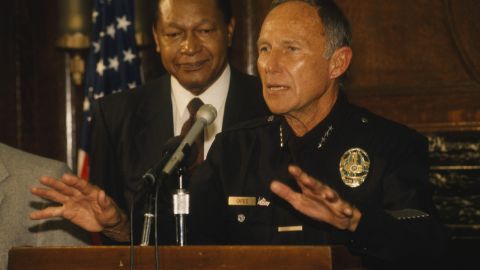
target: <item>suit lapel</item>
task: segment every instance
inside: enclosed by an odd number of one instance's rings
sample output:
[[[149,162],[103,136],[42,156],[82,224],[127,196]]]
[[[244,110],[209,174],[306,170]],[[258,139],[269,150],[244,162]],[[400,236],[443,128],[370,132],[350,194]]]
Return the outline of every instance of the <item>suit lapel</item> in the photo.
[[[249,120],[270,114],[263,99],[260,81],[250,76],[244,75],[234,68],[232,66],[232,69],[228,95],[226,100],[224,117],[223,122],[223,130],[227,129],[234,125],[243,121]]]
[[[171,94],[170,76],[163,76],[159,82],[150,86],[147,90],[139,107],[135,115],[134,121],[136,122],[134,125],[138,131],[135,136],[136,150],[140,159],[139,164],[144,164],[147,166],[151,166],[153,162],[160,158],[161,151],[162,147],[167,140],[173,136],[173,120],[171,99],[170,92]]]

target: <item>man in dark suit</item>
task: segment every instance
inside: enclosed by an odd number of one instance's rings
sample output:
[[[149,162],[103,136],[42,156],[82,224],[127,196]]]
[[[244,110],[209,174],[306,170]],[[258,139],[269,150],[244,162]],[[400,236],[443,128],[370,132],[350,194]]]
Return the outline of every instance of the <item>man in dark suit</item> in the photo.
[[[204,103],[211,104],[215,107],[218,113],[216,120],[205,130],[204,157],[217,133],[239,122],[268,114],[268,110],[262,97],[260,82],[257,78],[240,73],[228,64],[227,51],[231,43],[235,22],[231,15],[229,1],[217,0],[159,0],[155,24],[153,28],[158,53],[168,74],[137,89],[108,96],[99,100],[92,105],[91,171],[90,178],[94,185],[73,176],[67,176],[58,181],[42,183],[53,189],[34,189],[33,194],[57,202],[62,203],[63,207],[51,207],[31,214],[32,219],[41,219],[61,216],[91,232],[100,232],[118,242],[125,242],[130,239],[128,214],[135,196],[142,186],[141,177],[151,166],[158,162],[162,154],[162,147],[168,139],[181,133],[182,125],[188,117],[187,106],[191,99],[198,98]],[[175,236],[173,225],[173,218],[169,209],[160,209],[168,212],[161,215],[160,227],[161,243],[173,243]],[[135,216],[134,238],[140,237],[142,217]],[[169,192],[167,189],[160,200],[162,207],[168,208]],[[69,201],[65,201],[64,192],[68,193]],[[136,214],[143,212],[139,209],[135,208]]]
[[[265,115],[268,111],[261,95],[261,88],[258,79],[241,73],[228,64],[227,51],[231,43],[235,22],[231,15],[229,1],[205,0],[159,0],[156,22],[153,28],[157,51],[168,74],[137,89],[108,96],[93,104],[92,127],[91,169],[90,178],[91,182],[101,187],[118,205],[121,209],[128,213],[136,195],[142,186],[141,176],[161,158],[162,147],[168,139],[181,133],[182,125],[188,118],[187,104],[194,98],[198,98],[204,103],[212,104],[218,112],[217,118],[205,131],[204,155],[218,132],[239,122]],[[163,197],[170,196],[168,190]],[[167,206],[169,200],[164,198]]]

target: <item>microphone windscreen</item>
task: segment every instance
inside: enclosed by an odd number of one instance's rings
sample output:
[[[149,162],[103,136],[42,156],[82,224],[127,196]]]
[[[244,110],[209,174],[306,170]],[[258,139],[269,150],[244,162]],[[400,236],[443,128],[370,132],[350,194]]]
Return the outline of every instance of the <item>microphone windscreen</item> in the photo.
[[[201,106],[197,112],[196,117],[196,119],[202,119],[205,121],[205,125],[209,125],[210,124],[214,121],[217,116],[217,112],[214,106],[213,106],[209,104],[205,104]]]

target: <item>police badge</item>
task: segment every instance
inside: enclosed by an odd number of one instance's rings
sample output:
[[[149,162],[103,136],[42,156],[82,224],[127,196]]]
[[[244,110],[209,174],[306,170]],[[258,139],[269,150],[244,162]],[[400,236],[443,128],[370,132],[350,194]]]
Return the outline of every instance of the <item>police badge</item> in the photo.
[[[348,187],[354,188],[360,186],[365,180],[367,176],[369,171],[370,161],[367,153],[363,149],[359,148],[351,148],[345,152],[342,156],[340,160],[339,169],[342,180]]]

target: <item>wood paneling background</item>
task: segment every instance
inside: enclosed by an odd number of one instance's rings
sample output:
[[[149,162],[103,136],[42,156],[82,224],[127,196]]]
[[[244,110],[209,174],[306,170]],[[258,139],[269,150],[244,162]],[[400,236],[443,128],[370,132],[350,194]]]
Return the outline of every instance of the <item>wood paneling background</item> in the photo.
[[[35,153],[55,159],[65,160],[65,55],[56,51],[55,46],[57,22],[56,0],[34,1],[18,0],[2,2],[0,10],[0,28],[2,35],[0,46],[0,59],[2,59],[0,66],[0,142],[8,144]]]
[[[473,0],[454,1],[450,0],[363,1],[343,0],[340,3],[351,21],[354,39],[354,55],[348,86],[348,93],[355,101],[386,117],[399,121],[423,131],[465,128],[480,130],[480,34],[480,2]]]

